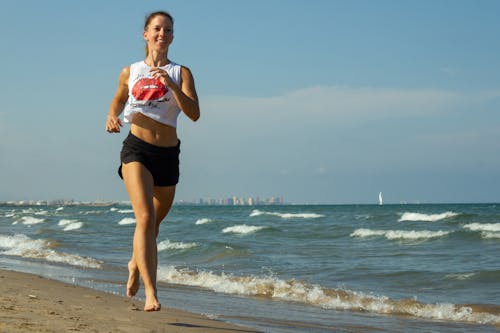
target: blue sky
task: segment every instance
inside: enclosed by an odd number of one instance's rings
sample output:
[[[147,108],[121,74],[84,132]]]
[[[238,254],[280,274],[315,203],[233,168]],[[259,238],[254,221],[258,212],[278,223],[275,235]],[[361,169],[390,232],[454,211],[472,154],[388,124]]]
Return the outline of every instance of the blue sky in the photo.
[[[121,68],[143,58],[142,26],[145,14],[157,10],[169,10],[175,18],[175,38],[169,54],[171,59],[192,68],[201,104],[202,116],[196,124],[181,116],[177,130],[182,141],[181,176],[176,200],[238,196],[282,196],[290,202],[315,203],[375,203],[381,190],[386,202],[500,202],[500,31],[500,1],[382,1],[286,1],[282,0],[254,1],[28,1],[18,0],[0,2],[1,51],[0,164],[0,200],[30,200],[72,198],[78,200],[127,200],[126,192],[116,173],[121,143],[129,129],[116,136],[104,132],[105,119]]]

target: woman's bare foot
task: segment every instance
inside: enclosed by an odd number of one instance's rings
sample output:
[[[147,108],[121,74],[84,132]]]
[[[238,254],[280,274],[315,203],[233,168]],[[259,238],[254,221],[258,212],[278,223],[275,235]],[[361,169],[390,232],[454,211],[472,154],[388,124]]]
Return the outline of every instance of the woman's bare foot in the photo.
[[[129,277],[127,283],[127,295],[128,297],[132,297],[136,295],[138,291],[140,286],[140,282],[139,271],[137,266],[132,260],[128,262]]]
[[[154,292],[149,295],[149,294],[150,293],[146,292],[146,299],[144,309],[144,311],[148,312],[155,311],[160,311],[161,309],[161,305],[158,300],[156,294],[156,292]]]

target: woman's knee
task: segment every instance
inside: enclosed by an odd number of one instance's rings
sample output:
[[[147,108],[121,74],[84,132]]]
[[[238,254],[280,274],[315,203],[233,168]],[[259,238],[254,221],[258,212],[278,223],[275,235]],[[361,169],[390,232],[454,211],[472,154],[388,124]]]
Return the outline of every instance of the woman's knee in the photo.
[[[139,212],[135,214],[136,220],[136,228],[145,229],[155,229],[156,224],[155,222],[156,220],[154,212],[151,212],[146,211],[142,212]]]

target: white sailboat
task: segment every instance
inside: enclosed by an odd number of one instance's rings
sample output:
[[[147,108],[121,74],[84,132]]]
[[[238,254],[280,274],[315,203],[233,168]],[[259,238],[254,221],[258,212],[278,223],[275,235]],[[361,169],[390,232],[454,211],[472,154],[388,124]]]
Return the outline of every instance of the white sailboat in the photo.
[[[379,205],[383,205],[383,201],[382,192],[379,192],[379,198],[378,196],[379,204]]]

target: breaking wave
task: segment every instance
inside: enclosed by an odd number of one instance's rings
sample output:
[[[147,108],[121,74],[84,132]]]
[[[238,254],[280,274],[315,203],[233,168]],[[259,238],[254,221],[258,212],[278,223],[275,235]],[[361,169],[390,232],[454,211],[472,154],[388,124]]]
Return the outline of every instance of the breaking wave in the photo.
[[[83,225],[83,223],[78,221],[79,220],[73,220],[63,219],[59,221],[58,225],[65,228],[62,229],[65,231],[75,230],[80,229]]]
[[[391,299],[385,296],[374,296],[359,292],[343,289],[326,288],[322,286],[296,280],[285,280],[274,277],[239,276],[222,273],[220,275],[210,272],[203,271],[195,272],[188,269],[179,269],[172,266],[164,266],[159,268],[158,280],[165,282],[175,284],[199,287],[221,293],[259,297],[295,302],[327,309],[359,311],[364,311],[381,314],[400,315],[406,315],[419,318],[469,322],[485,324],[500,324],[500,307],[496,306],[466,305],[461,305],[445,303],[431,304],[422,303],[412,299]]]
[[[17,256],[28,258],[41,259],[46,261],[66,264],[76,266],[90,268],[101,268],[102,262],[92,258],[84,257],[78,255],[59,252],[52,249],[53,245],[50,241],[42,239],[34,240],[23,234],[15,234],[17,235],[10,236],[0,235],[0,248],[6,250],[0,253],[4,255]]]
[[[135,224],[136,222],[135,218],[124,218],[117,223],[120,225],[126,225]]]
[[[116,212],[124,214],[133,213],[133,209],[119,209],[115,207],[111,207],[110,210],[112,212]]]
[[[158,251],[173,250],[184,250],[193,248],[199,246],[197,245],[199,244],[195,243],[171,242],[170,240],[165,240],[157,244]]]
[[[18,224],[16,223],[20,222],[25,225],[33,225],[42,223],[46,220],[42,218],[37,218],[30,216],[23,216],[20,221],[16,221],[12,224]]]
[[[454,274],[449,274],[444,277],[446,278],[458,280],[467,280],[477,275],[476,273],[456,273]]]
[[[272,212],[268,212],[257,210],[253,210],[250,215],[250,217],[254,217],[258,216],[265,215],[277,216],[285,219],[298,218],[310,219],[311,218],[318,218],[323,217],[325,216],[320,214],[314,213],[286,213]]]
[[[358,237],[365,238],[363,237],[383,236],[389,240],[423,240],[442,237],[447,235],[451,232],[443,231],[429,231],[425,230],[421,231],[387,230],[377,230],[365,229],[357,229],[349,235],[352,237]]]
[[[463,226],[463,228],[468,229],[472,231],[483,231],[500,232],[500,223],[487,224],[475,223],[470,223],[472,224],[467,224]]]
[[[198,219],[195,224],[198,225],[200,225],[213,222],[213,220],[208,218],[200,218],[202,219]]]
[[[261,226],[250,226],[243,224],[245,225],[238,225],[230,227],[227,227],[222,230],[223,233],[227,233],[244,234],[248,234],[253,233],[266,228],[267,227]]]
[[[482,238],[487,239],[500,239],[500,223],[480,224],[482,223],[470,223],[472,224],[467,224],[462,227],[465,229],[467,229],[471,231],[479,231],[481,235]]]
[[[436,214],[424,214],[420,213],[408,212],[403,213],[399,220],[397,221],[417,221],[434,222],[452,217],[458,216],[460,214],[453,212],[449,211],[444,213]]]
[[[500,239],[500,232],[481,232],[481,237],[485,239]]]

